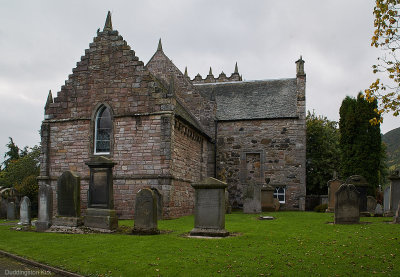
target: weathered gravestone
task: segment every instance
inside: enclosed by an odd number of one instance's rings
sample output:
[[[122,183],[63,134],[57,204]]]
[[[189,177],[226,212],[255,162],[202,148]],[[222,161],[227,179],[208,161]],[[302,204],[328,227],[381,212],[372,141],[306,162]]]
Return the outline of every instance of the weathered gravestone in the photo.
[[[360,201],[359,199],[360,209],[360,214],[363,215],[369,215],[367,208],[367,194],[369,186],[368,182],[367,181],[363,176],[359,175],[352,175],[346,180],[346,184],[350,184],[354,185],[359,193]]]
[[[116,163],[105,157],[101,156],[96,156],[86,163],[89,167],[90,171],[90,175],[88,197],[88,206],[84,220],[84,224],[86,227],[103,229],[108,230],[115,230],[118,226],[118,219],[116,215],[116,211],[114,209],[113,184],[113,178],[112,169]]]
[[[377,217],[382,217],[383,215],[383,209],[381,204],[377,204],[374,212],[374,216]]]
[[[375,198],[371,196],[367,196],[367,210],[368,212],[373,214],[375,213],[375,209],[377,205],[377,202]]]
[[[225,213],[227,214],[231,214],[232,212],[232,206],[230,204],[229,197],[229,193],[226,189],[225,191]]]
[[[29,198],[30,197],[24,196],[22,199],[20,206],[20,220],[19,224],[24,225],[30,225],[31,223],[31,202]]]
[[[157,219],[160,220],[163,218],[163,199],[162,195],[159,190],[155,188],[151,188],[151,189],[153,192],[156,199],[157,207]]]
[[[334,212],[335,202],[335,194],[343,183],[344,182],[336,178],[335,178],[332,180],[328,181],[327,185],[328,187],[328,205],[327,212]]]
[[[274,201],[273,192],[274,194],[274,189],[271,185],[267,184],[267,185],[262,186],[261,191],[261,207],[262,211],[266,211],[268,212],[275,211]]]
[[[398,204],[400,201],[400,178],[398,170],[389,176],[391,190],[390,188],[390,205],[391,215],[394,215],[397,209],[398,205]]]
[[[191,236],[199,236],[222,237],[228,236],[229,232],[225,230],[225,191],[227,184],[211,177],[209,177],[198,183],[191,185],[195,190],[195,222],[194,227],[190,233]]]
[[[400,202],[399,202],[394,218],[393,223],[400,224]]]
[[[261,211],[261,184],[250,183],[245,186],[244,190],[243,201],[243,213],[250,214],[260,213]]]
[[[359,223],[360,217],[360,211],[359,207],[360,198],[360,194],[357,190],[356,187],[350,184],[343,184],[335,194],[335,198],[334,223],[337,224],[355,224]]]
[[[7,199],[0,197],[0,218],[7,218],[7,207],[8,203]]]
[[[13,220],[17,219],[16,212],[16,206],[14,202],[9,202],[7,206],[7,220]]]
[[[35,225],[37,231],[44,231],[48,229],[52,225],[53,205],[53,191],[51,186],[46,184],[39,186],[38,205],[38,219]]]
[[[280,207],[280,203],[278,199],[276,198],[275,197],[273,201],[274,205],[275,211],[279,211]]]
[[[82,225],[82,220],[80,217],[80,177],[74,173],[70,171],[66,171],[58,178],[57,187],[57,215],[53,219],[53,225],[60,226],[65,226],[74,227]]]
[[[154,193],[155,192],[150,189],[145,188],[140,190],[137,194],[135,203],[134,220],[134,224],[133,233],[138,234],[158,234],[159,232],[157,225],[157,201],[156,197]]]
[[[384,214],[385,216],[389,214],[390,212],[390,186],[387,186],[384,190],[383,202],[384,208]]]

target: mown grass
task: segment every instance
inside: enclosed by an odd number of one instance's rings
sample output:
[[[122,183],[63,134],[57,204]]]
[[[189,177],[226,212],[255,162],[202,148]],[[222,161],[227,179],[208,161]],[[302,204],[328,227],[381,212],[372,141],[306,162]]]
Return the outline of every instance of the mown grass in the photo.
[[[0,249],[57,267],[89,276],[269,276],[372,276],[400,276],[400,225],[386,223],[392,218],[361,218],[371,224],[347,225],[339,225],[325,224],[333,221],[333,214],[306,212],[279,212],[264,214],[276,216],[276,221],[257,221],[257,216],[238,213],[226,215],[226,229],[240,235],[222,239],[200,239],[188,238],[183,236],[193,228],[193,216],[184,217],[179,219],[159,221],[159,229],[164,230],[172,230],[172,232],[154,236],[143,236],[108,234],[91,234],[79,235],[14,231],[8,226],[0,226]],[[132,220],[120,221],[120,225],[132,226]]]

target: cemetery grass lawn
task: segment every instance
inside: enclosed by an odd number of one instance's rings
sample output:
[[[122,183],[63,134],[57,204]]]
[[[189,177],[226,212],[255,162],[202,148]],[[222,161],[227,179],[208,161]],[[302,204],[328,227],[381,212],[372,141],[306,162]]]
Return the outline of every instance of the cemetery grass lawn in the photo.
[[[333,214],[309,212],[279,212],[262,214],[274,216],[278,219],[271,221],[258,221],[256,215],[248,215],[237,213],[226,215],[226,230],[240,235],[222,239],[202,239],[188,238],[184,236],[193,228],[193,216],[184,217],[179,219],[159,221],[159,229],[173,231],[155,236],[141,236],[118,234],[96,234],[74,235],[68,234],[27,232],[10,230],[10,226],[0,225],[0,249],[44,263],[88,276],[267,276],[306,276],[310,275],[333,276],[369,276],[375,274],[379,276],[400,276],[400,224],[387,224],[392,218],[361,218],[372,224],[346,225],[325,224],[333,221]],[[133,220],[120,220],[119,225],[132,226]]]

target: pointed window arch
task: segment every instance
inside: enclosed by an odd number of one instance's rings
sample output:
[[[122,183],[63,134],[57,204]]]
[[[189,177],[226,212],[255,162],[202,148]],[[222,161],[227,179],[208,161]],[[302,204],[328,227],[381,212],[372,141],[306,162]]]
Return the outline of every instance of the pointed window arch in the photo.
[[[111,145],[112,125],[112,121],[110,109],[102,104],[98,110],[95,119],[95,137],[94,150],[94,154],[110,154]]]

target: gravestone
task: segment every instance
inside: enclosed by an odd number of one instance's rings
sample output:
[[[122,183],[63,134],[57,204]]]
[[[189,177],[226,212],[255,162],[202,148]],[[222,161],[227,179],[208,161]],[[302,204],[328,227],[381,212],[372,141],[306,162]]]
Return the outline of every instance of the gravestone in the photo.
[[[53,205],[53,191],[51,186],[46,184],[39,186],[38,201],[39,199],[38,208],[38,219],[35,225],[36,226],[36,230],[41,232],[47,230],[52,225]]]
[[[267,184],[267,185],[262,186],[261,191],[261,207],[262,211],[271,212],[271,211],[275,211],[274,202],[274,196],[273,198],[274,189],[271,185]]]
[[[336,193],[335,196],[334,224],[355,224],[359,223],[360,217],[360,210],[359,206],[360,198],[360,194],[357,190],[355,186],[350,184],[343,184]]]
[[[162,195],[159,191],[159,190],[155,188],[151,188],[151,189],[153,192],[156,199],[157,207],[157,219],[160,220],[163,218],[163,199]]]
[[[8,200],[4,198],[0,197],[0,218],[7,218],[7,210]]]
[[[134,220],[134,224],[133,233],[140,234],[158,234],[159,232],[157,225],[157,200],[153,190],[145,188],[140,190],[137,194],[135,203]]]
[[[91,228],[95,228],[109,230],[115,230],[118,226],[118,219],[116,215],[116,211],[114,209],[113,184],[113,177],[112,170],[115,164],[112,160],[102,156],[96,156],[86,163],[90,170],[90,175],[88,195],[88,206],[84,220],[84,226]]]
[[[371,196],[367,196],[367,211],[372,214],[373,214],[375,213],[375,209],[377,205],[377,202],[375,198]]]
[[[53,225],[60,226],[64,226],[75,227],[83,224],[80,216],[80,177],[74,173],[70,171],[66,171],[58,178],[57,187],[57,215],[53,219]]]
[[[280,203],[278,199],[276,198],[274,198],[273,202],[275,211],[279,211],[280,207]]]
[[[18,222],[22,225],[30,225],[31,223],[31,203],[30,199],[26,196],[25,195],[22,199],[20,206],[20,222]]]
[[[383,209],[381,204],[377,204],[374,212],[374,216],[377,217],[382,217],[383,215]]]
[[[328,205],[327,212],[334,212],[335,202],[335,194],[343,183],[344,182],[340,180],[335,178],[336,179],[331,180],[327,182],[328,190]]]
[[[398,205],[400,201],[400,178],[398,170],[389,176],[391,190],[390,188],[390,206],[391,214],[394,215],[397,209]]]
[[[229,232],[225,228],[225,191],[227,184],[211,177],[209,177],[198,183],[191,185],[195,190],[195,222],[194,227],[190,233],[191,236],[199,236],[222,237],[229,236]]]
[[[225,191],[225,213],[227,214],[231,214],[232,212],[232,206],[230,204],[229,197],[229,193],[226,189]]]
[[[389,214],[390,212],[390,186],[387,186],[384,190],[383,202],[384,210],[384,214],[385,216]]]
[[[243,201],[243,213],[247,214],[251,214],[260,213],[261,211],[261,184],[250,183],[245,186],[244,190]]]
[[[9,202],[7,206],[7,220],[13,220],[17,219],[16,214],[16,206],[14,202]]]
[[[359,200],[360,208],[360,212],[361,216],[363,214],[367,215],[368,212],[367,207],[367,193],[369,186],[368,182],[367,181],[363,176],[359,175],[352,175],[346,180],[346,184],[350,184],[354,185],[359,193],[360,201]]]
[[[398,224],[400,224],[400,202],[399,202],[395,215],[393,219],[393,223]]]

